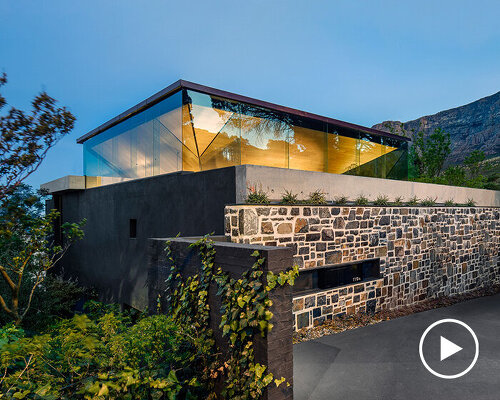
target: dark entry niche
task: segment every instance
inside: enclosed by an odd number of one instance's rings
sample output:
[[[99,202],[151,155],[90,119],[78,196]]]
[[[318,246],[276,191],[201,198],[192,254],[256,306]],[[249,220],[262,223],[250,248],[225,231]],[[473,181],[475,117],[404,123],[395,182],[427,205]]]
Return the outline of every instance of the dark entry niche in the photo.
[[[129,237],[132,238],[137,238],[137,219],[130,219],[129,222]]]
[[[331,265],[305,270],[301,270],[299,276],[296,280],[293,289],[294,295],[302,295],[313,291],[326,290],[341,286],[367,281],[380,278],[380,258],[375,259],[370,259],[348,263]]]

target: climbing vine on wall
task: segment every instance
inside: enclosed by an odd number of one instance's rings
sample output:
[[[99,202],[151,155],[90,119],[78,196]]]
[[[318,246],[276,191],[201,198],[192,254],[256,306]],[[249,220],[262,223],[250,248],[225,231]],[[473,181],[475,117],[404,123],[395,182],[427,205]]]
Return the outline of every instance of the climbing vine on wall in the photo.
[[[167,258],[171,270],[166,281],[166,312],[181,323],[193,327],[199,334],[200,341],[206,342],[207,356],[207,375],[203,377],[212,391],[217,378],[223,382],[222,396],[227,399],[243,400],[260,398],[267,386],[274,382],[278,386],[284,383],[284,378],[276,379],[266,366],[256,362],[254,352],[254,338],[258,335],[266,336],[271,330],[273,314],[270,310],[272,303],[268,294],[278,286],[293,285],[298,273],[297,265],[287,271],[276,274],[264,271],[265,258],[256,250],[252,255],[255,259],[253,266],[236,279],[214,265],[215,253],[214,243],[208,235],[189,246],[198,250],[201,261],[201,269],[199,274],[183,277],[179,268],[172,255],[169,241],[166,246]],[[226,360],[221,359],[220,353],[216,347],[213,333],[209,327],[210,311],[208,296],[211,284],[215,286],[217,293],[221,298],[221,317],[220,328],[229,343],[229,352]]]

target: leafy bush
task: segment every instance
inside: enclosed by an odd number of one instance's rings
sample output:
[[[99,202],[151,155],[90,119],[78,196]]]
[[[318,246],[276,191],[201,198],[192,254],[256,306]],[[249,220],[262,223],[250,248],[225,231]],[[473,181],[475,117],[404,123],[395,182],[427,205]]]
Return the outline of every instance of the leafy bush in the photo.
[[[1,367],[5,374],[2,383],[2,390],[6,398],[49,399],[74,399],[107,398],[123,399],[148,398],[193,398],[204,390],[198,378],[203,375],[203,347],[196,340],[196,334],[190,327],[182,327],[174,323],[170,317],[160,315],[144,318],[135,324],[131,324],[129,318],[123,314],[107,313],[95,321],[86,315],[77,315],[70,319],[60,321],[53,329],[42,335],[26,337],[20,329],[11,326],[5,327],[0,331],[0,340],[4,341],[1,354]]]
[[[433,198],[429,197],[423,200],[422,200],[420,204],[423,206],[434,206],[436,203],[437,198]]]
[[[474,207],[476,204],[476,202],[471,198],[469,198],[466,203],[466,206],[470,207]]]
[[[286,190],[285,191],[282,197],[281,202],[283,204],[291,204],[291,205],[300,203],[299,202],[298,197],[298,195],[293,193],[292,191]]]
[[[361,195],[357,197],[354,202],[356,206],[357,205],[368,205],[369,203],[369,199],[366,197],[362,195]]]
[[[445,201],[444,205],[448,207],[452,207],[455,206],[455,203],[453,199],[449,199]]]
[[[309,204],[319,205],[323,205],[327,204],[326,195],[322,190],[319,189],[315,191],[310,193],[308,198],[305,202]]]
[[[74,314],[78,302],[87,299],[95,298],[96,294],[91,290],[84,287],[80,286],[76,280],[66,280],[59,276],[48,275],[43,282],[34,293],[32,304],[30,309],[23,320],[22,325],[27,332],[42,332],[60,319],[71,318]],[[2,318],[2,323],[6,318]]]
[[[345,205],[347,203],[348,199],[346,196],[337,196],[336,198],[335,196],[334,203],[337,205]]]
[[[384,195],[380,195],[374,200],[373,204],[376,205],[381,206],[385,206],[389,205],[389,200],[388,196]]]

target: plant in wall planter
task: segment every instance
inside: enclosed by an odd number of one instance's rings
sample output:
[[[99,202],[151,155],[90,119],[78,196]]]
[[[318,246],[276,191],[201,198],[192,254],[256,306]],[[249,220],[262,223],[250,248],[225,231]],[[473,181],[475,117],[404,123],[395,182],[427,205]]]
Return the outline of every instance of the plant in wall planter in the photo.
[[[308,198],[305,202],[309,204],[318,205],[324,205],[328,204],[326,197],[327,193],[323,192],[323,191],[319,189],[312,192],[310,193]]]
[[[357,197],[354,202],[356,206],[357,205],[368,205],[369,203],[369,199],[363,195],[361,195]]]
[[[270,200],[267,193],[261,188],[257,188],[256,186],[250,186],[248,187],[249,193],[246,199],[246,203],[249,204],[269,204]]]
[[[282,196],[281,200],[281,204],[286,204],[290,205],[299,204],[300,202],[298,199],[298,195],[289,190],[285,190],[284,194]]]

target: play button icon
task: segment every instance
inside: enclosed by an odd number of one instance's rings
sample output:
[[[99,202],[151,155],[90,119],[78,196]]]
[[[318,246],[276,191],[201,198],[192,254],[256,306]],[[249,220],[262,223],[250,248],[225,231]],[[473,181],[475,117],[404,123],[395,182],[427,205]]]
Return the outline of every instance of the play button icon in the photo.
[[[463,376],[471,370],[477,361],[479,354],[479,345],[477,337],[474,332],[468,325],[461,321],[454,319],[443,319],[432,324],[425,330],[420,339],[419,348],[419,355],[424,366],[429,372],[438,377],[445,379],[454,379]]]
[[[455,354],[464,349],[442,336],[440,338],[440,361],[442,361]]]

